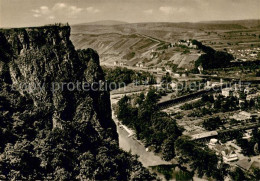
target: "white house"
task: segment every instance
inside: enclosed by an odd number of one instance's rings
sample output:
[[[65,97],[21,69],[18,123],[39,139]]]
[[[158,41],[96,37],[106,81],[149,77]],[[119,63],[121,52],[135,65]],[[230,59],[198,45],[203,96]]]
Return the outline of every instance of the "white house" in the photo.
[[[157,71],[162,71],[162,68],[157,67]]]
[[[114,61],[114,64],[115,66],[118,65],[118,61]]]
[[[213,142],[210,146],[209,144],[209,147],[210,149],[215,150],[217,155],[222,155],[223,160],[225,163],[235,161],[239,160],[238,159],[238,157],[234,150],[232,148],[222,145],[216,143],[214,139]]]
[[[237,161],[238,159],[238,157],[234,150],[226,149],[221,152],[223,159],[223,161],[227,163],[228,162]]]
[[[136,67],[144,67],[144,63],[142,62],[138,62],[136,65]]]
[[[211,139],[210,140],[210,141],[208,145],[209,148],[212,149],[213,149],[214,146],[215,148],[217,141],[218,143],[218,140],[214,138],[213,138]]]
[[[203,68],[201,64],[199,67],[198,65],[198,69],[200,73],[201,74],[202,74]]]
[[[232,96],[233,94],[233,89],[231,88],[226,88],[222,89],[222,95],[225,97]]]
[[[241,113],[235,114],[229,118],[234,119],[236,119],[234,120],[241,121],[250,120],[252,116],[251,113],[244,111],[239,112]]]
[[[180,74],[178,73],[174,73],[173,76],[176,77],[180,77]]]
[[[122,66],[126,65],[126,63],[120,62],[119,65]]]

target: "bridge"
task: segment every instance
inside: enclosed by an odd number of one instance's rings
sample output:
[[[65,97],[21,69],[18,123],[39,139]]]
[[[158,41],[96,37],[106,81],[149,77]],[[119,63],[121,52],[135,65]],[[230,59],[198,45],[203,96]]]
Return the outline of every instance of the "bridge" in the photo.
[[[218,130],[205,132],[199,134],[191,135],[191,139],[195,141],[203,141],[208,140],[212,138],[217,138],[225,136],[229,137],[232,132],[238,132],[247,130],[251,129],[258,128],[260,127],[260,123],[258,122],[259,123],[254,123],[246,125],[240,126],[235,126],[229,129],[222,130]]]
[[[255,84],[260,83],[260,77],[255,77],[243,78],[233,77],[219,76],[215,75],[211,75],[195,74],[198,76],[202,78],[219,80],[221,79],[232,83],[234,84],[236,83],[247,84],[245,83]]]
[[[254,123],[250,124],[241,126],[235,126],[230,129],[223,130],[219,130],[218,133],[219,134],[225,134],[230,132],[239,131],[243,131],[251,129],[260,127],[260,123]]]
[[[229,86],[227,85],[224,85],[220,86],[216,86],[212,88],[208,89],[201,90],[187,95],[182,96],[172,99],[162,102],[158,103],[157,105],[160,111],[161,110],[166,109],[168,108],[182,103],[191,100],[201,97],[204,95],[211,94],[215,92],[220,92],[222,88],[225,88]]]

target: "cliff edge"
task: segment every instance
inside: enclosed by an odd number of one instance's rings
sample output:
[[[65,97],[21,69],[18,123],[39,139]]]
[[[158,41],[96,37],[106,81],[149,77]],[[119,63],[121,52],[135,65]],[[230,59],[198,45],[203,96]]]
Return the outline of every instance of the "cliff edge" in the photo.
[[[65,24],[32,28],[6,29],[0,29],[0,149],[0,179],[27,179],[31,180],[40,179],[69,180],[73,179],[85,180],[128,180],[140,178],[151,178],[148,171],[144,169],[135,157],[119,149],[116,126],[111,117],[109,93],[105,88],[104,74],[99,64],[99,55],[92,49],[76,50],[70,40],[70,27]]]

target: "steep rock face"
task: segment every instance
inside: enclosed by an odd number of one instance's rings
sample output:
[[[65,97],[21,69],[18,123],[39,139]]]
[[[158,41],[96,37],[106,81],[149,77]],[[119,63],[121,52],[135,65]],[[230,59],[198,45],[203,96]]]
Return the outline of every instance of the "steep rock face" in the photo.
[[[126,180],[140,178],[151,178],[149,174],[133,156],[122,151],[118,147],[118,136],[116,132],[116,127],[111,117],[109,92],[104,89],[104,75],[99,63],[99,55],[92,49],[76,51],[69,38],[70,34],[70,26],[59,25],[34,28],[10,29],[0,29],[0,138],[0,179],[49,179],[64,180],[68,179],[113,180]],[[88,85],[88,89],[83,89],[82,84]]]
[[[52,121],[53,127],[59,126],[60,127],[68,121],[90,121],[98,132],[111,130],[111,138],[116,139],[116,129],[111,117],[109,94],[107,91],[80,91],[76,89],[76,83],[81,83],[85,82],[92,83],[96,82],[101,84],[104,80],[102,69],[100,67],[98,54],[94,51],[90,49],[81,51],[77,53],[69,39],[70,33],[70,28],[66,26],[62,27],[50,27],[40,28],[18,29],[4,31],[3,33],[14,54],[10,54],[10,59],[3,59],[3,67],[9,67],[10,77],[13,89],[19,92],[19,94],[27,99],[32,100],[34,106],[47,112],[52,111]],[[84,116],[89,114],[89,117]]]

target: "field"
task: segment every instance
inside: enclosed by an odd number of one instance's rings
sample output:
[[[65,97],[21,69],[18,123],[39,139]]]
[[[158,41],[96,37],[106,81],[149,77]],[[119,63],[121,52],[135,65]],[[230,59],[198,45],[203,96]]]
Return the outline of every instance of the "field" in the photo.
[[[163,67],[167,64],[172,63],[178,65],[178,68],[191,69],[195,60],[199,57],[200,53],[198,50],[192,49],[186,50],[182,48],[173,46],[181,39],[196,39],[200,41],[204,44],[212,47],[217,50],[225,50],[229,51],[239,58],[243,58],[238,51],[242,51],[248,49],[254,50],[260,47],[260,20],[242,20],[240,21],[222,21],[191,23],[139,23],[131,24],[122,22],[113,24],[104,22],[88,24],[73,25],[72,28],[71,39],[76,48],[92,48],[98,51],[101,59],[101,63],[114,64],[114,62],[123,63],[130,66],[134,66],[138,63],[142,63],[147,67]],[[250,56],[245,54],[246,60],[250,59]]]

